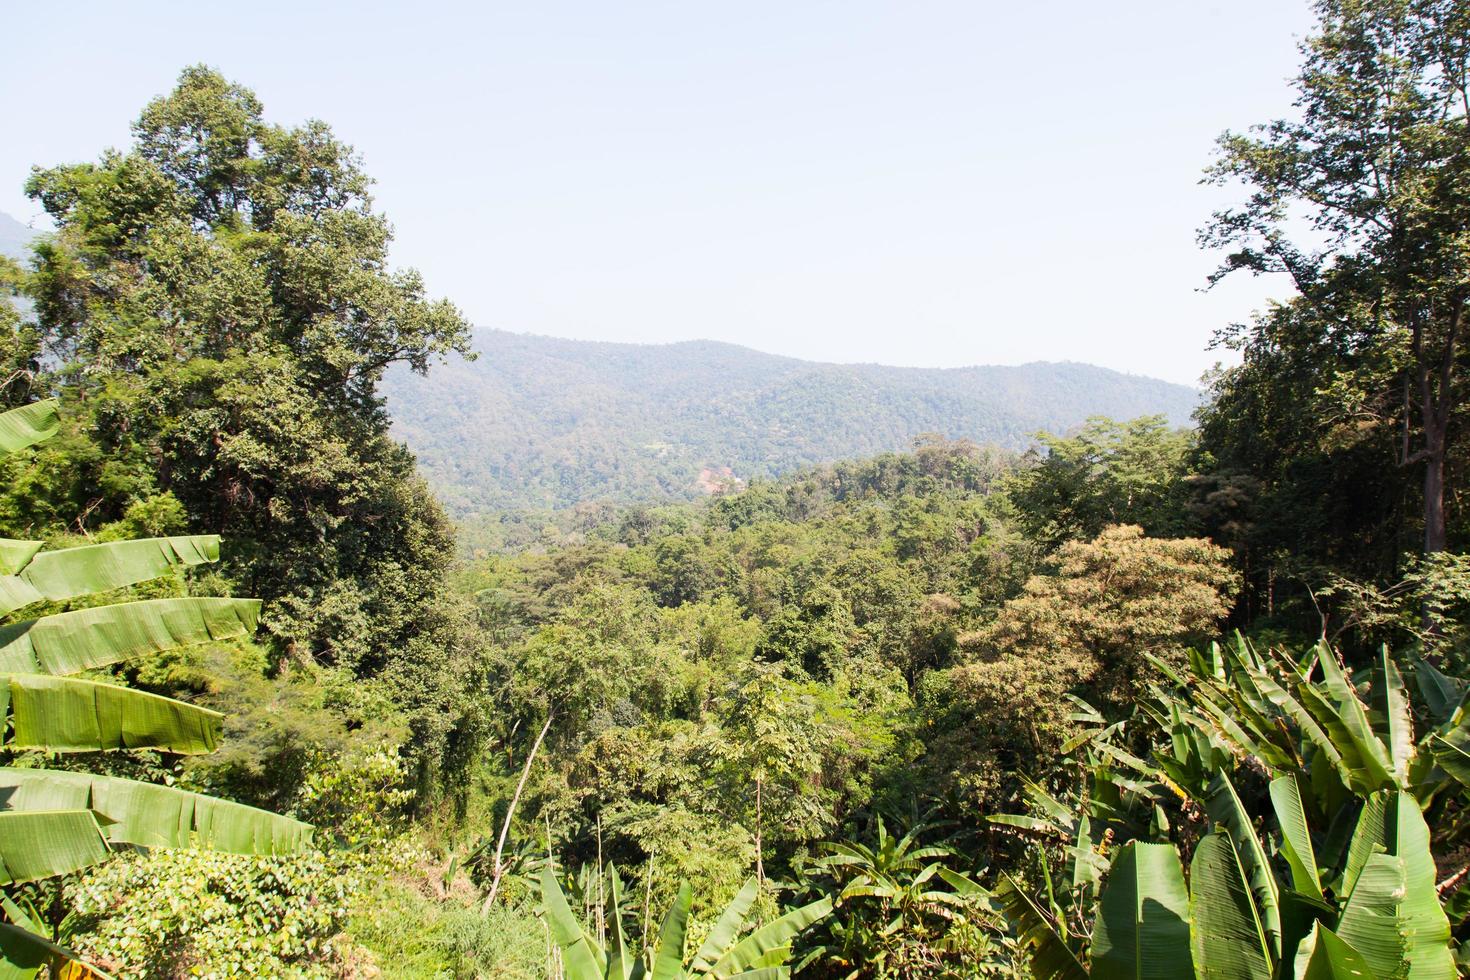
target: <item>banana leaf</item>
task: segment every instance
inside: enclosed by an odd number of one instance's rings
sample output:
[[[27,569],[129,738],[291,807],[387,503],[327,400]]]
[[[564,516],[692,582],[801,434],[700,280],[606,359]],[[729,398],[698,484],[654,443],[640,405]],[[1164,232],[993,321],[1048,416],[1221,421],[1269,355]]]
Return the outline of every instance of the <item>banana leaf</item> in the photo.
[[[622,915],[622,882],[614,867],[609,864],[606,874],[610,898],[609,919],[609,936],[610,946],[607,956],[607,967],[605,973],[607,980],[630,980],[637,965],[636,954],[629,950],[623,928]]]
[[[1327,691],[1333,696],[1330,703],[1310,681],[1298,684],[1298,692],[1304,704],[1327,730],[1346,760],[1361,767],[1369,790],[1399,785],[1389,751],[1374,731],[1365,707],[1344,674],[1332,649],[1325,642],[1318,645],[1316,659],[1322,670]]]
[[[1434,734],[1429,741],[1429,747],[1436,763],[1456,781],[1464,787],[1470,788],[1470,754],[1462,746],[1454,744],[1439,734]]]
[[[1294,963],[1293,976],[1298,980],[1380,980],[1362,954],[1319,922],[1300,946]]]
[[[261,602],[253,599],[211,598],[174,598],[132,602],[82,609],[0,627],[0,671],[65,675],[195,643],[228,639],[248,635],[256,629]]]
[[[14,576],[26,565],[30,562],[43,546],[43,542],[35,541],[0,538],[0,576]]]
[[[1045,819],[1022,814],[992,814],[983,818],[987,823],[997,826],[1013,828],[1042,836],[1058,836],[1066,838],[1071,837],[1066,831]]]
[[[1368,858],[1337,924],[1337,934],[1361,954],[1371,969],[1379,976],[1394,976],[1407,959],[1406,938],[1401,931],[1400,901],[1406,887],[1406,873],[1403,860],[1399,856],[1378,852]]]
[[[1262,673],[1257,676],[1257,683],[1263,694],[1299,728],[1303,736],[1321,753],[1323,760],[1335,770],[1345,785],[1352,785],[1353,771],[1327,732],[1317,721],[1313,714],[1286,688],[1278,684],[1268,674]]]
[[[552,869],[548,867],[541,872],[542,903],[552,940],[561,952],[564,980],[603,980],[603,971],[594,959],[591,946],[581,926],[573,915]]]
[[[137,539],[40,552],[17,574],[49,600],[62,600],[123,587],[162,576],[178,565],[190,566],[214,562],[219,558],[220,539],[218,534]]]
[[[783,963],[790,956],[790,941],[808,927],[829,915],[833,907],[830,899],[825,898],[788,912],[752,932],[728,950],[714,964],[710,972],[718,976],[737,975],[743,971],[752,971],[778,962]],[[777,953],[784,949],[784,954]]]
[[[1282,835],[1281,852],[1291,869],[1294,889],[1319,901],[1324,898],[1309,826],[1296,777],[1288,775],[1273,780],[1269,787],[1269,793]]]
[[[697,972],[708,972],[719,957],[734,941],[742,926],[748,913],[759,893],[759,885],[755,879],[749,879],[723,911],[692,960],[691,969]]]
[[[177,789],[107,776],[37,769],[0,768],[0,803],[10,811],[67,810],[92,810],[108,819],[107,836],[111,841],[142,846],[184,847],[194,845],[207,849],[243,854],[270,855],[297,853],[310,846],[313,828],[308,824],[264,810]]]
[[[1245,810],[1228,776],[1222,772],[1211,784],[1206,809],[1211,818],[1228,832],[1239,856],[1273,956],[1279,957],[1281,949],[1281,924],[1279,908],[1279,887],[1249,815]]]
[[[684,975],[683,962],[689,915],[692,903],[692,890],[688,882],[683,882],[661,925],[658,944],[651,973],[651,980],[677,980]]]
[[[0,576],[0,617],[31,604],[43,601],[45,597],[28,582],[16,576]]]
[[[37,674],[0,675],[0,718],[7,698],[13,712],[14,730],[8,745],[13,748],[39,748],[61,752],[90,752],[123,749],[156,749],[181,754],[200,754],[215,751],[222,734],[222,715],[214,711],[153,694],[108,684]]]
[[[1238,854],[1226,830],[1217,830],[1200,840],[1192,860],[1190,881],[1192,912],[1190,927],[1193,960],[1202,975],[1224,977],[1234,980],[1272,980],[1273,960],[1269,942]]]
[[[1388,750],[1393,772],[1402,786],[1405,782],[1416,753],[1409,705],[1402,676],[1390,656],[1387,647],[1383,646],[1380,650],[1378,661],[1374,666],[1375,682],[1373,689],[1374,712],[1373,719],[1375,730]]]
[[[14,453],[52,437],[59,431],[60,423],[57,400],[48,399],[23,406],[0,413],[0,454]]]
[[[1017,884],[1008,874],[1002,872],[994,894],[1022,947],[1028,950],[1029,958],[1027,964],[1035,980],[1087,980],[1088,974],[1074,952],[1066,944],[1041,909]]]
[[[1398,975],[1403,966],[1413,978],[1451,979],[1456,973],[1449,946],[1451,931],[1436,889],[1436,870],[1430,846],[1430,833],[1416,800],[1408,792],[1388,794],[1377,806],[1365,806],[1349,856],[1367,854],[1352,882],[1352,888],[1334,931],[1362,955],[1376,973],[1384,977]]]
[[[1409,792],[1396,793],[1396,806],[1392,809],[1394,851],[1405,863],[1405,892],[1401,904],[1401,913],[1405,923],[1407,954],[1413,978],[1456,976],[1449,947],[1451,930],[1437,891],[1437,871],[1431,846],[1431,834],[1416,799]]]
[[[1355,828],[1349,842],[1341,886],[1338,890],[1341,895],[1350,895],[1356,887],[1357,880],[1373,853],[1380,851],[1391,851],[1388,829],[1390,807],[1387,793],[1377,793],[1367,798],[1358,814]]]
[[[1278,972],[1295,961],[1301,946],[1318,923],[1329,926],[1337,922],[1339,908],[1327,901],[1313,898],[1288,888],[1283,888],[1280,894],[1282,927],[1282,950],[1278,965]]]
[[[1127,843],[1114,859],[1109,879],[1100,899],[1091,953],[1091,976],[1096,980],[1194,980],[1190,950],[1189,899],[1177,850],[1172,845],[1135,842]]]
[[[0,884],[20,883],[73,872],[105,860],[110,852],[95,813],[83,807],[57,807],[24,812],[0,812]]]
[[[1432,724],[1438,726],[1449,721],[1465,699],[1465,685],[1463,681],[1448,677],[1427,661],[1421,659],[1414,667],[1414,677]]]

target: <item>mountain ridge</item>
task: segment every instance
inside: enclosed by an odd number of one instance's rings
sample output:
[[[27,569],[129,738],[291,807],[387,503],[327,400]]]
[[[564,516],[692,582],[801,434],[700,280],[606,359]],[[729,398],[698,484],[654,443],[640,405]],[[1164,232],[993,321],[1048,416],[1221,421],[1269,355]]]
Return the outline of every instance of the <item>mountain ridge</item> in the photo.
[[[705,472],[730,470],[738,480],[780,475],[804,466],[905,448],[926,432],[1022,449],[1038,431],[1063,431],[1098,413],[1123,418],[1156,413],[1185,425],[1202,394],[1190,387],[1071,361],[933,368],[809,361],[709,339],[651,344],[577,340],[481,329],[475,335],[479,360],[436,365],[426,379],[399,368],[389,372],[382,386],[397,434],[416,452],[426,476],[456,516],[510,509],[558,509],[597,499],[624,502],[690,498],[708,490]]]

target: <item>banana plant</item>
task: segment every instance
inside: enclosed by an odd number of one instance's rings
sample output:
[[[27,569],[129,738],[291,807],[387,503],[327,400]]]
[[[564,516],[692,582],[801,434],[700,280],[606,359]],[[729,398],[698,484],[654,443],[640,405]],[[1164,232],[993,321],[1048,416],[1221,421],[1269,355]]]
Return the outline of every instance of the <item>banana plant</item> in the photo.
[[[1317,799],[1325,808],[1390,788],[1413,792],[1427,807],[1446,789],[1459,793],[1449,770],[1438,768],[1438,755],[1452,755],[1470,731],[1463,685],[1444,676],[1428,663],[1417,664],[1413,672],[1433,726],[1416,737],[1407,685],[1385,647],[1372,664],[1368,701],[1359,694],[1359,681],[1343,668],[1335,651],[1324,642],[1298,660],[1279,648],[1259,652],[1238,633],[1233,643],[1194,652],[1186,675],[1155,659],[1159,672],[1174,684],[1172,690],[1157,689],[1145,707],[1167,732],[1188,728],[1238,759],[1254,758],[1277,771],[1314,781]],[[1164,708],[1178,708],[1172,719],[1158,717]],[[1175,752],[1163,758],[1165,767],[1177,765]],[[1190,782],[1191,774],[1170,770],[1182,782]]]
[[[1213,824],[1195,847],[1186,884],[1182,851],[1172,842],[1130,841],[1118,850],[1093,915],[1092,943],[1083,951],[1067,940],[1055,917],[1006,877],[996,896],[1031,955],[1030,969],[1037,978],[1124,978],[1267,980],[1280,977],[1367,980],[1407,977],[1447,980],[1457,975],[1450,947],[1450,925],[1438,900],[1428,826],[1413,794],[1384,790],[1366,799],[1350,835],[1331,855],[1318,856],[1313,840],[1331,840],[1326,828],[1309,826],[1295,777],[1280,776],[1269,785],[1278,834],[1263,840],[1241,808],[1232,782],[1223,774],[1217,777]]]
[[[553,870],[548,866],[541,873],[542,909],[561,962],[561,975],[567,980],[680,980],[699,976],[716,980],[776,980],[790,975],[791,942],[799,933],[831,912],[832,904],[827,898],[796,908],[742,936],[747,917],[760,891],[756,879],[749,879],[718,918],[703,943],[690,955],[686,947],[693,892],[685,882],[662,920],[656,943],[636,952],[629,946],[622,924],[622,883],[611,865],[606,871],[609,901],[606,945],[587,931],[572,912]]]
[[[1098,737],[1087,751],[1120,763],[1117,770],[1093,767],[1087,809],[1107,813],[1122,796],[1110,782],[1125,771],[1127,785],[1140,791],[1133,804],[1152,802],[1155,811],[1170,793],[1188,826],[1171,828],[1162,817],[1111,854],[1106,883],[1090,913],[1091,941],[1080,941],[1049,896],[1034,898],[1012,879],[1004,878],[995,895],[1030,953],[1036,977],[1204,977],[1249,980],[1281,978],[1454,978],[1450,921],[1441,905],[1425,809],[1457,789],[1449,750],[1463,744],[1462,690],[1440,674],[1423,672],[1420,683],[1439,695],[1430,706],[1436,727],[1416,741],[1405,684],[1386,651],[1375,664],[1367,701],[1325,645],[1297,660],[1278,650],[1261,657],[1242,640],[1230,652],[1214,647],[1194,657],[1189,678],[1170,672],[1173,690],[1157,689],[1144,711],[1161,729],[1149,761],[1130,756]],[[1246,806],[1229,772],[1237,766],[1254,780],[1267,775],[1265,802],[1253,810]],[[1057,800],[1032,808],[1053,829],[1071,812]]]
[[[885,820],[877,818],[872,843],[854,841],[825,843],[825,853],[803,869],[802,880],[809,893],[834,895],[834,911],[808,939],[809,958],[819,958],[830,967],[864,969],[875,975],[907,975],[916,962],[931,968],[941,961],[959,962],[973,955],[973,950],[961,949],[957,937],[967,925],[986,930],[1001,917],[989,891],[960,869],[966,862],[960,853],[944,841],[923,842],[938,826],[916,817],[901,834],[890,831]]]
[[[1386,649],[1382,649],[1369,670],[1350,677],[1331,648],[1322,643],[1299,659],[1277,649],[1259,653],[1239,635],[1228,647],[1213,646],[1194,655],[1187,677],[1165,670],[1175,684],[1171,691],[1158,690],[1145,708],[1157,717],[1165,707],[1174,717],[1159,720],[1174,741],[1206,742],[1242,764],[1267,766],[1274,774],[1290,773],[1313,791],[1303,798],[1313,820],[1325,826],[1346,818],[1370,794],[1389,790],[1408,791],[1418,800],[1441,851],[1453,852],[1470,843],[1470,706],[1465,682],[1447,677],[1426,661],[1414,665],[1412,690]],[[1157,753],[1154,761],[1187,788],[1196,789],[1208,778],[1197,769],[1189,772],[1177,748]],[[1450,904],[1459,923],[1470,910],[1470,892],[1462,885],[1470,875],[1470,866],[1450,877],[1463,883]],[[1417,693],[1417,715],[1427,723],[1416,733],[1410,692]]]
[[[0,748],[55,753],[91,753],[146,749],[185,755],[213,752],[222,735],[222,715],[206,708],[96,680],[70,676],[137,657],[197,643],[241,638],[255,632],[260,601],[228,598],[177,598],[98,604],[11,621],[0,628]],[[0,766],[0,885],[26,882],[74,872],[106,859],[116,846],[198,846],[244,854],[294,854],[311,844],[311,826],[270,812],[177,789],[82,772]],[[0,539],[0,617],[46,603],[65,603],[137,584],[185,567],[218,561],[219,537],[198,535],[125,541],[46,551],[42,542]],[[83,976],[73,957],[34,928],[36,922],[11,912],[9,923],[0,924],[0,977],[33,977],[42,965]],[[55,402],[47,401],[0,413],[0,454],[16,452],[49,438],[60,427]]]

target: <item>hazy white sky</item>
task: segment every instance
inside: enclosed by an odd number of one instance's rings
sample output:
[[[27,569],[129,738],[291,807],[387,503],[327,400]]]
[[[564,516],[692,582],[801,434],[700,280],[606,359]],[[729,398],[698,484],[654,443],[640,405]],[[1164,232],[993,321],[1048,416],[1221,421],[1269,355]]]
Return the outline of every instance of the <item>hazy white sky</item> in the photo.
[[[205,61],[257,91],[273,121],[323,118],[360,151],[398,235],[394,261],[422,269],[433,293],[454,299],[478,325],[562,336],[643,342],[712,338],[811,359],[933,366],[1073,359],[1190,383],[1218,357],[1204,348],[1216,326],[1244,318],[1282,285],[1241,280],[1205,295],[1198,291],[1215,261],[1194,246],[1195,229],[1226,196],[1197,184],[1217,133],[1289,112],[1297,41],[1312,24],[1306,0],[1052,0],[1048,2],[766,2],[359,2],[137,3],[9,4],[0,74],[0,209],[26,221],[39,214],[20,189],[31,165],[92,159],[105,147],[126,145],[129,121],[189,63]]]

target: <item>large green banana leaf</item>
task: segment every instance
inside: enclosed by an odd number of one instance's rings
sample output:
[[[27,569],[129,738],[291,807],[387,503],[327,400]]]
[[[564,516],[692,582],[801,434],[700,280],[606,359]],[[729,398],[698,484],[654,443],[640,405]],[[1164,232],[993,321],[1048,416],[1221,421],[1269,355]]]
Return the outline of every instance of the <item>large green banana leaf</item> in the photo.
[[[1228,832],[1239,856],[1273,956],[1279,957],[1281,949],[1281,928],[1279,888],[1251,819],[1240,800],[1230,779],[1222,771],[1211,784],[1206,808],[1211,818]]]
[[[12,811],[65,810],[91,810],[110,820],[106,835],[114,842],[148,846],[186,847],[192,845],[234,853],[264,855],[297,853],[310,845],[313,828],[308,824],[260,809],[168,787],[91,774],[34,769],[0,768],[0,804]]]
[[[1269,787],[1269,794],[1282,836],[1280,849],[1292,873],[1294,890],[1317,900],[1324,898],[1307,816],[1296,777],[1288,775],[1273,780]]]
[[[1027,949],[1029,957],[1027,965],[1036,980],[1087,980],[1088,973],[1042,911],[1009,875],[1002,872],[994,894],[1022,947]]]
[[[1378,975],[1446,980],[1456,975],[1449,947],[1450,927],[1436,891],[1436,871],[1430,846],[1430,833],[1416,800],[1406,792],[1380,794],[1366,802],[1349,849],[1349,870],[1344,881],[1349,894],[1334,932],[1358,951]]]
[[[129,749],[156,749],[181,754],[212,753],[221,739],[223,714],[142,691],[77,679],[35,674],[0,675],[0,718],[4,717],[6,700],[12,708],[14,729],[8,746],[66,752]]]
[[[1257,685],[1270,702],[1288,716],[1308,742],[1320,752],[1324,761],[1334,769],[1346,787],[1354,784],[1355,772],[1327,732],[1294,694],[1275,681],[1269,674],[1262,671],[1254,674]]]
[[[85,807],[63,806],[24,812],[0,812],[0,884],[25,882],[73,872],[104,860],[110,852],[95,814]]]
[[[1402,676],[1390,656],[1388,649],[1384,646],[1375,665],[1375,682],[1372,689],[1374,713],[1372,719],[1376,730],[1387,750],[1393,767],[1392,772],[1402,785],[1407,785],[1408,774],[1416,753],[1410,709]]]
[[[190,644],[234,638],[254,633],[261,604],[259,600],[224,598],[175,598],[132,602],[82,609],[0,627],[0,671],[64,675]]]
[[[60,423],[57,400],[47,399],[0,413],[0,453],[6,454],[13,453],[50,438],[59,431]]]
[[[609,864],[606,875],[610,899],[608,929],[610,947],[607,953],[607,963],[605,974],[608,980],[631,980],[635,971],[640,965],[634,951],[630,950],[623,930],[622,911],[623,884],[615,868]]]
[[[561,952],[562,967],[565,980],[604,980],[604,972],[594,957],[591,943],[570,908],[552,869],[546,866],[542,871],[540,880],[543,906],[552,941]]]
[[[683,962],[689,916],[692,904],[692,889],[687,881],[682,883],[673,903],[666,914],[660,929],[658,947],[654,958],[651,980],[677,980],[684,975]]]
[[[1436,763],[1456,781],[1466,788],[1470,788],[1470,752],[1467,752],[1463,744],[1457,744],[1436,733],[1430,738],[1428,745]]]
[[[219,558],[220,538],[217,534],[136,539],[40,552],[17,574],[48,599],[61,600],[123,587],[163,576],[176,566],[191,566],[215,562]]]
[[[1192,861],[1190,880],[1192,915],[1190,926],[1193,959],[1203,976],[1224,980],[1270,980],[1273,975],[1273,958],[1268,938],[1238,854],[1227,832],[1222,829],[1207,835],[1199,842]]]
[[[763,968],[784,964],[789,956],[791,940],[801,931],[832,913],[832,901],[825,898],[793,910],[755,930],[732,947],[717,960],[709,972],[717,976],[737,976]]]
[[[43,542],[35,541],[0,538],[0,576],[14,576],[33,559],[36,554],[43,546]]]
[[[1328,732],[1349,767],[1358,771],[1354,774],[1369,791],[1401,785],[1390,752],[1373,729],[1365,707],[1343,672],[1332,649],[1324,642],[1317,647],[1316,660],[1322,671],[1326,689],[1331,695],[1330,701],[1317,686],[1305,680],[1296,687],[1302,702]]]
[[[1426,661],[1420,660],[1414,668],[1414,677],[1432,725],[1438,726],[1450,721],[1465,699],[1465,681],[1448,677]]]
[[[2,576],[0,580],[0,615],[8,615],[12,612],[30,604],[43,601],[45,597],[29,583],[16,576]]]
[[[159,577],[178,565],[190,566],[218,561],[220,538],[215,535],[198,535],[133,540],[84,546],[36,553],[36,542],[5,540],[4,564],[17,566],[0,579],[0,614],[7,614],[26,605],[43,600],[59,601],[127,586]]]
[[[1114,859],[1109,879],[1100,899],[1091,955],[1091,976],[1097,980],[1193,980],[1190,949],[1189,899],[1177,850],[1170,844],[1131,842],[1125,845]]]
[[[1337,934],[1360,952],[1373,971],[1380,976],[1394,976],[1407,959],[1406,937],[1401,930],[1401,900],[1406,890],[1406,871],[1402,857],[1376,851],[1369,857],[1357,880],[1352,894],[1342,911],[1337,927]]]
[[[1292,975],[1296,980],[1380,980],[1365,958],[1350,945],[1320,923],[1317,923],[1298,948]]]
[[[759,883],[753,878],[747,880],[739,892],[725,908],[692,960],[691,967],[694,972],[708,972],[721,955],[735,940],[759,892]]]

